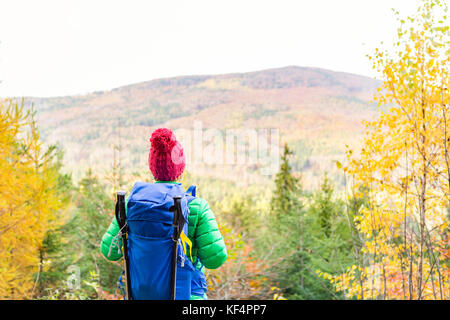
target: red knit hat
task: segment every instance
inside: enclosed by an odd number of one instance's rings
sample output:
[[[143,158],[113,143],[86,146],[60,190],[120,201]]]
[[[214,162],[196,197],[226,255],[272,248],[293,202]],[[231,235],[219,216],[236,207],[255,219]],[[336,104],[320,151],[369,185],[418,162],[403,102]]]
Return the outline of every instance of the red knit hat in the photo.
[[[171,130],[166,128],[159,128],[153,132],[150,140],[151,146],[149,154],[149,167],[154,177],[158,181],[173,181],[180,177],[184,170],[185,166],[185,159],[182,147]]]

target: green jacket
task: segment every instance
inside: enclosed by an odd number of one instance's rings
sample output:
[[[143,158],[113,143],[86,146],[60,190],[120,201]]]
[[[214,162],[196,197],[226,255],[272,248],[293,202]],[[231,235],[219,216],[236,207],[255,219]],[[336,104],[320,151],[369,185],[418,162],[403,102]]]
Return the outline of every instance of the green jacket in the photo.
[[[215,269],[221,266],[227,260],[227,252],[223,238],[219,230],[215,217],[206,200],[198,197],[189,202],[188,231],[188,237],[192,243],[192,257],[194,262],[197,256],[202,264],[209,269]],[[122,256],[122,239],[117,236],[119,229],[115,216],[104,235],[103,235],[100,248],[103,255],[109,260],[114,261],[119,260]],[[166,183],[176,183],[174,182],[163,182]]]

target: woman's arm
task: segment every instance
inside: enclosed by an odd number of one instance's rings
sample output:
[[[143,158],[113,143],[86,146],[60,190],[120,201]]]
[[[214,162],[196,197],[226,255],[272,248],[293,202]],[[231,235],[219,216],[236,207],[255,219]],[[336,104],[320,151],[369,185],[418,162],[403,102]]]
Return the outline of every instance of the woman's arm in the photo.
[[[120,259],[123,255],[122,250],[122,238],[118,234],[120,229],[117,221],[114,216],[113,219],[105,233],[102,238],[100,248],[102,253],[108,260],[112,261],[116,261]],[[127,209],[129,198],[128,196],[125,201],[125,214],[127,213]]]
[[[119,230],[119,226],[117,222],[115,217],[114,217],[107,230],[103,236],[101,242],[100,248],[102,253],[107,259],[111,261],[115,261],[119,260],[122,256],[122,240],[120,236],[118,236]]]
[[[194,236],[194,245],[198,250],[198,256],[202,264],[209,269],[215,269],[221,266],[227,260],[227,252],[223,238],[219,230],[215,217],[206,200],[199,198],[195,198],[189,205],[191,211],[195,210],[198,216],[198,221]]]

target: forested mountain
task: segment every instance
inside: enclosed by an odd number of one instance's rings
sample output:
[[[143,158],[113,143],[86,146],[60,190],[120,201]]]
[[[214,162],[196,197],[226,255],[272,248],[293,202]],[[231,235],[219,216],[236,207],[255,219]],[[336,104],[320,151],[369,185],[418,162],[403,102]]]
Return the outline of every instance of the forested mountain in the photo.
[[[294,170],[304,172],[305,188],[317,183],[315,177],[325,170],[333,176],[334,169],[333,160],[341,159],[346,145],[357,144],[362,133],[361,120],[373,118],[376,107],[371,101],[372,95],[380,83],[376,80],[357,75],[316,68],[291,66],[282,68],[245,73],[218,75],[184,76],[154,80],[121,87],[108,91],[99,91],[84,95],[44,98],[28,97],[25,102],[34,104],[43,140],[49,143],[60,142],[65,150],[65,165],[78,177],[89,167],[100,169],[111,166],[114,160],[114,145],[121,146],[120,161],[126,173],[146,170],[150,133],[155,128],[164,126],[173,129],[192,129],[195,121],[200,121],[203,130],[213,128],[223,130],[234,128],[269,129],[279,129],[281,141],[288,141],[295,154],[292,163]],[[216,166],[204,164],[188,164],[188,171],[236,179],[244,174],[245,178],[239,180],[248,183],[265,180],[257,172],[258,166]],[[120,157],[117,151],[116,160]]]

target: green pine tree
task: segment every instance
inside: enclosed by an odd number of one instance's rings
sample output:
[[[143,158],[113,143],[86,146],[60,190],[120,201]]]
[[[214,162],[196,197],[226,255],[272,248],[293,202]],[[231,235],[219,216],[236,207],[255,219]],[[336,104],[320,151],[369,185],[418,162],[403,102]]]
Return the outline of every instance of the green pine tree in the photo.
[[[47,260],[53,261],[49,269],[40,275],[40,284],[41,296],[51,299],[87,299],[98,298],[99,289],[111,293],[116,293],[117,279],[122,271],[121,265],[117,263],[112,263],[103,258],[99,249],[100,241],[113,216],[114,210],[114,201],[110,196],[105,185],[89,169],[85,176],[79,183],[78,188],[74,188],[74,197],[71,215],[67,223],[53,233],[48,234],[44,242],[43,251]],[[80,288],[75,290],[67,286],[67,281],[70,274],[69,269],[72,265],[80,270]]]
[[[305,214],[305,245],[308,249],[307,275],[305,275],[307,292],[304,293],[308,299],[342,299],[343,295],[335,290],[329,282],[324,279],[318,277],[316,270],[324,271],[333,274],[337,274],[353,263],[351,232],[348,223],[344,204],[342,200],[336,198],[334,194],[334,188],[327,175],[325,174],[318,190],[313,193],[311,197],[311,202]]]
[[[301,182],[300,178],[294,175],[289,161],[293,153],[285,143],[281,161],[280,169],[275,178],[275,189],[271,201],[271,214],[268,220],[270,226],[267,237],[268,241],[265,247],[266,249],[274,252],[272,260],[277,261],[274,265],[273,271],[274,275],[273,279],[274,285],[280,288],[284,296],[289,297],[302,290],[304,286],[305,264],[307,257],[304,250],[304,227],[303,223],[304,207],[301,200],[302,192]]]
[[[292,174],[292,168],[290,164],[289,165],[289,160],[293,153],[287,144],[285,144],[281,158],[281,163],[279,172],[275,175],[275,190],[272,197],[271,205],[271,209],[273,213],[277,216],[284,213],[289,212],[299,204],[296,200],[296,196],[301,195],[301,190],[300,179]]]
[[[40,297],[46,294],[46,289],[50,288],[57,287],[61,281],[67,277],[65,270],[72,262],[67,257],[64,250],[65,245],[65,239],[63,235],[64,226],[57,229],[47,232],[39,250],[39,266],[38,271],[34,276],[35,286],[34,284],[33,297]],[[61,171],[63,163],[63,152],[61,148],[55,145],[50,147],[49,150],[52,150],[54,160],[52,164],[54,169],[58,176],[57,192],[60,200],[68,206],[72,202],[72,198],[74,194],[75,188],[73,184],[71,174],[64,173]]]

